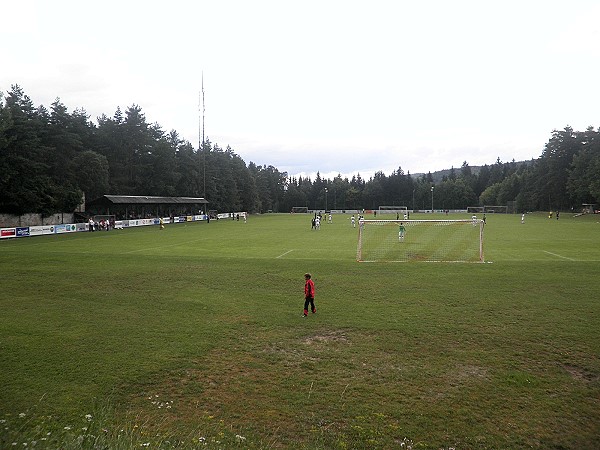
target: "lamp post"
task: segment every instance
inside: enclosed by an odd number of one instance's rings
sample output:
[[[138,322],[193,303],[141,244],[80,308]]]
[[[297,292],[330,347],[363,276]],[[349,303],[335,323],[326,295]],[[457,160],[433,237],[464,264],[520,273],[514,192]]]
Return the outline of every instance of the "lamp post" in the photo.
[[[324,190],[325,192],[325,212],[327,212],[327,197],[328,189],[326,186]]]
[[[432,186],[431,189],[431,210],[433,214],[434,209],[433,204],[433,200],[434,186]]]

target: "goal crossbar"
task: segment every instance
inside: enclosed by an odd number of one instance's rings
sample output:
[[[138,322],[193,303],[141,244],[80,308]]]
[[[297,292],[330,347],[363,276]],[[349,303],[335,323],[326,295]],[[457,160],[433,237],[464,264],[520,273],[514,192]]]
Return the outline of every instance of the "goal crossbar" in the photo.
[[[417,261],[440,262],[483,262],[483,236],[484,222],[480,219],[448,220],[369,220],[360,220],[357,249],[357,262],[400,262]]]
[[[391,212],[402,211],[406,211],[409,209],[405,206],[398,206],[382,205],[384,206],[379,206],[378,210],[382,212],[387,211]]]

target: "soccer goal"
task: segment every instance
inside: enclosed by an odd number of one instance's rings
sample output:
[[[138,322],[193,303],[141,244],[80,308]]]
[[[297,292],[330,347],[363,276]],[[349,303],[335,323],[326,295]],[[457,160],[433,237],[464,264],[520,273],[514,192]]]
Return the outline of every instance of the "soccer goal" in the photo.
[[[294,213],[308,213],[308,207],[304,206],[295,206],[291,208],[291,212]]]
[[[398,213],[402,215],[407,214],[408,210],[406,206],[379,206],[378,211],[379,214],[396,214]]]
[[[415,261],[438,262],[484,262],[483,245],[483,236],[484,224],[482,219],[468,220],[364,220],[360,222],[357,249],[357,262],[402,262]]]
[[[485,205],[484,208],[484,212],[487,213],[501,213],[506,214],[508,211],[508,206],[506,205]]]
[[[467,207],[467,212],[470,213],[484,213],[485,211],[484,207],[482,206],[471,206]]]

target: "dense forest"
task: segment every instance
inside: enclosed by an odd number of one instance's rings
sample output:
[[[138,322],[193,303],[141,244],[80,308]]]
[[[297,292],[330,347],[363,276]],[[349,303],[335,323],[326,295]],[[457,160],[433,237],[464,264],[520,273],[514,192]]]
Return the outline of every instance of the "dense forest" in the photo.
[[[228,146],[224,149],[207,139],[198,150],[175,131],[165,132],[158,123],[148,124],[140,106],[133,105],[123,112],[118,108],[112,117],[102,116],[93,123],[84,109],[76,109],[72,112],[57,98],[48,110],[45,106],[36,107],[20,86],[14,84],[7,94],[0,93],[0,212],[12,214],[70,212],[81,203],[82,195],[90,201],[105,194],[205,197],[217,211],[288,212],[295,206],[306,206],[310,209],[372,209],[382,205],[401,205],[413,209],[439,209],[464,209],[469,206],[513,204],[515,211],[552,210],[580,210],[582,203],[600,203],[600,131],[590,127],[582,132],[569,128],[553,132],[539,158],[522,162],[503,162],[498,159],[489,165],[471,168],[466,160],[460,168],[451,168],[440,178],[430,173],[414,177],[400,167],[388,176],[379,171],[367,181],[357,175],[350,180],[339,175],[333,179],[292,177],[274,167],[246,163]]]

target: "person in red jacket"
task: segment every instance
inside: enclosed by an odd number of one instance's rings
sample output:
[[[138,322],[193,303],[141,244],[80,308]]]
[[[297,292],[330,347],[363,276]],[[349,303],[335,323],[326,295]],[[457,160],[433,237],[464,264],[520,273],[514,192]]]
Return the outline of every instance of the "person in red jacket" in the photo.
[[[314,283],[311,278],[311,274],[309,273],[304,274],[305,280],[305,289],[304,287],[305,299],[303,317],[307,317],[308,313],[308,307],[310,303],[312,313],[316,313],[316,310],[314,302],[315,292],[315,287]]]

